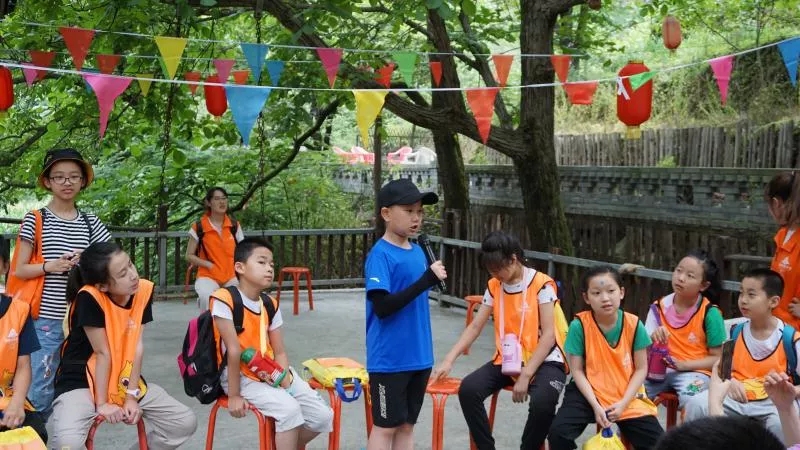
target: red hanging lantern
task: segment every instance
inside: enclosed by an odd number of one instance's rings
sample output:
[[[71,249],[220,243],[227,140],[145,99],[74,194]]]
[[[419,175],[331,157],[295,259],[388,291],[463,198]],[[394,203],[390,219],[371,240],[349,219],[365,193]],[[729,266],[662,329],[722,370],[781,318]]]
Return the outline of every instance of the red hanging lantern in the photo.
[[[222,116],[227,109],[227,101],[224,86],[218,86],[210,85],[207,83],[219,83],[219,78],[216,74],[207,77],[204,86],[204,90],[206,105],[208,112],[218,118]]]
[[[670,16],[665,16],[662,27],[662,37],[664,46],[672,52],[673,52],[681,45],[682,39],[681,25],[677,18]]]
[[[14,102],[13,81],[11,72],[7,67],[0,66],[0,118],[3,118],[7,116],[7,112],[12,106]]]
[[[626,135],[626,139],[638,139],[642,136],[639,126],[650,118],[652,106],[653,83],[652,78],[635,90],[632,87],[628,77],[650,71],[642,61],[631,61],[619,71],[618,75],[621,77],[622,89],[618,86],[617,99],[617,115],[620,121],[627,125]]]

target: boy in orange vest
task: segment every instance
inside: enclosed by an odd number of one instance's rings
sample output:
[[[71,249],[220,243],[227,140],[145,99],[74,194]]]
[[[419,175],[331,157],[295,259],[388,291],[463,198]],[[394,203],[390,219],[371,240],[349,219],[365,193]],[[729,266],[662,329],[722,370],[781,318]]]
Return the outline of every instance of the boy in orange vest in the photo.
[[[766,268],[758,268],[750,271],[742,279],[738,304],[743,317],[750,320],[737,326],[732,333],[735,340],[735,345],[733,353],[732,376],[727,397],[723,400],[723,408],[726,415],[750,416],[758,419],[764,423],[765,427],[777,436],[783,439],[783,434],[777,409],[765,390],[765,377],[773,371],[796,375],[798,371],[797,362],[790,368],[789,359],[797,360],[797,355],[800,350],[800,334],[773,314],[773,310],[779,305],[784,288],[783,278],[777,272]],[[688,421],[709,415],[708,392],[704,391],[696,396],[687,404],[685,420]]]
[[[27,414],[34,409],[26,398],[31,382],[31,369],[30,354],[40,348],[30,315],[30,308],[28,304],[20,301],[14,301],[0,290],[0,432],[26,426],[30,426],[37,432],[44,442],[48,442],[45,425],[38,414]],[[6,275],[9,265],[9,242],[0,236],[0,274]]]

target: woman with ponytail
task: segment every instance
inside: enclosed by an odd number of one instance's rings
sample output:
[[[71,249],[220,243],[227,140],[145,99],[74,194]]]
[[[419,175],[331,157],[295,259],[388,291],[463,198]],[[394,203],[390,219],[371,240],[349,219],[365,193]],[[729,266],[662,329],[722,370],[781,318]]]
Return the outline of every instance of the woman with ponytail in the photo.
[[[792,171],[778,174],[767,184],[765,191],[765,198],[770,213],[780,228],[774,238],[776,249],[771,265],[771,269],[779,273],[783,278],[785,287],[778,307],[774,309],[773,314],[777,317],[797,330],[800,329],[800,233],[796,233],[800,219],[800,175]]]

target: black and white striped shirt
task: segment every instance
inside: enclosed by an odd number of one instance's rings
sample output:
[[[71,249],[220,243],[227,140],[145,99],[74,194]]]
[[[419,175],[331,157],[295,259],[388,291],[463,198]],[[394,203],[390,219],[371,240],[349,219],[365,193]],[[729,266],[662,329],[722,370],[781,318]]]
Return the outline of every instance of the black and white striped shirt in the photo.
[[[93,214],[85,213],[91,228],[91,243],[90,232],[80,212],[74,220],[66,220],[57,216],[48,209],[44,207],[42,234],[42,250],[45,261],[59,259],[63,254],[84,249],[92,243],[109,241],[111,236],[104,224]],[[39,318],[62,320],[66,312],[66,289],[68,277],[68,273],[49,273],[45,275],[44,284]],[[27,213],[23,219],[20,231],[21,239],[32,244],[34,239],[35,219],[33,213]]]

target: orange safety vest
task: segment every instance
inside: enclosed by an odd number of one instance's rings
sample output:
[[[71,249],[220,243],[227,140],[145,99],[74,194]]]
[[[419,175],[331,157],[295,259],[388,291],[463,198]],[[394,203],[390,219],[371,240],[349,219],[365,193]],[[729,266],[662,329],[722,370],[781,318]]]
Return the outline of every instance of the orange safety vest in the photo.
[[[773,314],[785,323],[790,325],[798,331],[800,328],[800,318],[794,317],[789,310],[789,306],[793,298],[800,298],[800,244],[800,229],[796,230],[787,242],[783,243],[788,232],[788,227],[782,227],[774,237],[776,247],[776,251],[771,264],[771,269],[779,273],[782,277],[784,281],[784,291],[779,305],[773,310]]]
[[[238,338],[240,349],[244,350],[248,348],[260,349],[260,331],[261,321],[260,312],[256,313],[252,311],[247,307],[243,307],[243,311],[242,332],[238,334]],[[229,307],[233,312],[233,300],[229,291],[225,288],[221,288],[213,293],[210,298],[209,306],[209,310],[213,310],[213,302],[217,300],[221,301]],[[214,337],[216,345],[217,355],[217,361],[222,362],[225,355],[221,348],[223,343],[216,326],[214,326]],[[257,376],[250,371],[246,364],[240,361],[240,371],[243,375],[256,381],[261,381]],[[274,359],[274,352],[268,340],[267,334],[267,349],[266,356]],[[269,316],[267,316],[265,333],[267,333],[271,322]],[[274,298],[269,297],[277,311],[278,303]]]
[[[17,300],[12,300],[8,297],[0,296],[0,302],[8,302],[8,308],[0,318],[0,338],[2,343],[0,347],[0,411],[5,410],[9,405],[11,398],[14,394],[12,386],[17,366],[19,346],[19,336],[25,324],[30,313],[30,308],[28,304]],[[29,411],[35,410],[26,398],[25,409]]]
[[[31,305],[31,314],[34,319],[38,320],[45,278],[45,274],[28,279],[21,279],[16,276],[16,269],[19,264],[30,264],[39,265],[45,262],[43,255],[43,209],[31,211],[35,219],[33,243],[32,244],[32,252],[29,261],[19,261],[18,254],[21,248],[22,237],[19,233],[17,237],[14,252],[11,259],[10,271],[7,277],[6,293],[15,299],[20,300]]]
[[[687,323],[681,327],[672,327],[667,320],[661,305],[661,299],[654,302],[658,310],[662,325],[667,329],[670,334],[668,344],[670,355],[681,361],[691,361],[703,359],[709,355],[708,350],[707,339],[705,329],[705,319],[709,309],[716,307],[707,298],[703,297],[699,306],[693,315]],[[694,371],[710,375],[711,371],[704,369],[699,369]]]
[[[197,224],[193,224],[192,228],[198,236],[202,235],[198,256],[202,253],[202,258],[213,263],[213,268],[209,269],[202,266],[198,268],[197,278],[202,277],[214,279],[220,286],[235,277],[234,262],[234,252],[236,244],[235,234],[236,230],[232,230],[232,223],[230,217],[226,215],[221,228],[221,232],[212,227],[209,214],[204,214],[200,221],[202,230],[197,230]]]
[[[123,308],[114,302],[108,295],[89,285],[85,286],[80,290],[90,293],[97,302],[104,314],[105,320],[105,331],[111,357],[111,365],[108,380],[108,402],[122,406],[127,396],[126,390],[134,390],[129,387],[129,380],[135,359],[136,349],[143,330],[142,321],[143,314],[153,292],[153,282],[140,278],[138,290],[131,300],[132,304],[130,309]],[[92,353],[87,363],[87,376],[91,392],[95,393],[94,382],[96,375],[96,354]],[[138,399],[142,398],[148,389],[140,373],[138,386],[140,393]],[[71,307],[70,316],[74,309]]]
[[[634,339],[639,320],[638,316],[625,312],[623,316],[622,332],[616,347],[611,347],[597,324],[591,311],[585,311],[577,314],[583,328],[585,345],[584,357],[585,371],[588,380],[599,403],[606,409],[622,399],[635,370],[633,350]],[[620,418],[622,420],[651,415],[656,415],[657,409],[656,405],[648,399],[643,384],[634,398],[623,412]]]
[[[768,396],[764,388],[764,378],[770,371],[785,372],[788,364],[788,358],[782,341],[779,341],[772,353],[768,356],[760,360],[755,360],[750,353],[744,339],[743,330],[739,335],[734,345],[732,364],[732,377],[741,382],[744,386],[748,401],[765,400]],[[796,332],[792,339],[793,343],[800,339],[800,333]]]

